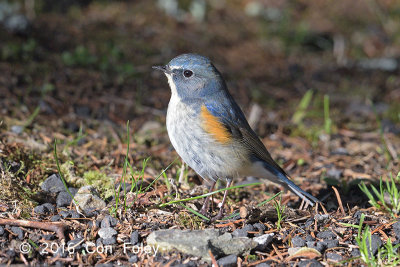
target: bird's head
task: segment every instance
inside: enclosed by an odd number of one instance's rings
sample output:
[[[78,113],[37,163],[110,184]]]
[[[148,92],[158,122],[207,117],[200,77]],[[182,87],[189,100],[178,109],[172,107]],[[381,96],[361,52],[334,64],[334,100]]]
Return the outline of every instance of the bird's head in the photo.
[[[195,54],[183,54],[172,59],[166,66],[154,66],[153,68],[164,72],[167,77],[173,95],[176,94],[180,99],[201,98],[206,97],[223,89],[225,85],[221,75],[208,58]]]

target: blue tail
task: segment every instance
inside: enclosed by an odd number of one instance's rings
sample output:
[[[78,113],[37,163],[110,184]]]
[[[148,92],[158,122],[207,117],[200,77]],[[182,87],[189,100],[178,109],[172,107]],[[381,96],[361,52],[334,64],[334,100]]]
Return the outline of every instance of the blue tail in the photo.
[[[266,169],[270,172],[276,175],[279,179],[280,183],[289,189],[310,205],[312,206],[316,203],[320,202],[318,199],[303,190],[295,184],[289,179],[287,174],[277,165],[276,167],[271,165],[266,162],[263,162]]]

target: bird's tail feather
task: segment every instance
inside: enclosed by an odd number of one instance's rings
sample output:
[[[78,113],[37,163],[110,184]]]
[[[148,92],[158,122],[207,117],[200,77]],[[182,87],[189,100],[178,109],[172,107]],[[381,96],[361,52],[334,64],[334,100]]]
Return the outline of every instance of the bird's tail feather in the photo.
[[[271,160],[273,164],[268,163],[267,161],[263,161],[263,165],[265,169],[266,169],[271,173],[277,176],[278,180],[273,181],[280,184],[284,186],[300,197],[302,199],[309,205],[314,206],[314,204],[320,202],[319,200],[310,194],[306,192],[299,187],[292,181],[291,181],[286,173],[271,159]]]
[[[314,206],[314,204],[319,202],[319,200],[310,194],[306,192],[299,187],[290,180],[288,178],[285,174],[281,173],[278,173],[277,175],[282,183],[283,184],[287,187],[293,192],[310,205],[313,206]]]

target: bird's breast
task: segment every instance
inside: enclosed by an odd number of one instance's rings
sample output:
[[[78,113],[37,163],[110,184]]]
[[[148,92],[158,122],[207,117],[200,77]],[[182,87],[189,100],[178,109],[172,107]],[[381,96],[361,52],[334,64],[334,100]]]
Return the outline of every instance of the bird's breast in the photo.
[[[167,116],[167,126],[168,134],[172,144],[177,152],[188,165],[204,178],[214,179],[241,176],[241,171],[246,164],[247,160],[247,152],[237,143],[233,139],[229,139],[229,134],[217,120],[210,114],[202,114],[202,111],[195,110],[193,107],[184,103],[176,96],[172,96],[168,107]]]

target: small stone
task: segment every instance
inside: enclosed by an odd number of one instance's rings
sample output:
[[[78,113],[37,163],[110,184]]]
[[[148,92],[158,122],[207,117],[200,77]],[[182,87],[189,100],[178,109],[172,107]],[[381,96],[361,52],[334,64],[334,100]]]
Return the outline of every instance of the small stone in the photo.
[[[58,174],[53,174],[47,178],[40,186],[43,191],[53,193],[57,193],[63,191],[65,191],[65,188],[63,183],[61,180],[61,179]]]
[[[329,218],[329,214],[316,214],[314,217],[315,221],[316,219],[318,223],[324,223],[328,221],[330,217]]]
[[[43,206],[47,209],[49,213],[53,213],[55,212],[55,208],[53,204],[49,203],[45,203],[41,206]]]
[[[93,186],[85,186],[81,188],[80,188],[74,197],[80,207],[84,210],[92,208],[93,209],[102,209],[106,207],[106,204],[104,200],[103,200],[99,197],[97,192]]]
[[[382,242],[380,238],[377,234],[375,234],[371,236],[371,245],[368,238],[366,241],[367,244],[369,257],[371,257],[376,254],[379,248],[382,244]],[[373,255],[369,255],[371,254],[371,251]]]
[[[314,222],[314,220],[315,219],[312,218],[308,219],[305,223],[305,227],[308,228],[312,226],[313,226]]]
[[[250,250],[258,246],[258,243],[250,238],[238,237],[233,238],[230,233],[226,233],[211,240],[209,245],[214,254],[215,252],[217,256],[223,256],[233,254],[238,255],[242,255],[246,253],[250,252]]]
[[[326,174],[327,176],[335,179],[338,180],[341,178],[343,171],[335,168],[332,168],[328,170]]]
[[[16,134],[21,134],[23,132],[24,128],[23,126],[18,125],[14,125],[12,126],[11,127],[11,131]]]
[[[327,260],[338,262],[339,262],[343,260],[343,257],[340,255],[336,253],[327,253],[326,256]]]
[[[80,218],[81,217],[79,213],[76,211],[75,210],[71,210],[70,213],[70,217],[73,218]]]
[[[106,215],[102,221],[101,222],[101,228],[104,228],[113,227],[117,225],[118,221],[117,219],[109,215]]]
[[[248,237],[248,231],[246,229],[240,228],[241,229],[236,229],[236,230],[232,232],[232,236],[237,237]]]
[[[321,242],[324,243],[327,249],[331,248],[338,247],[339,243],[339,240],[335,239],[333,240],[325,240]]]
[[[71,212],[69,211],[62,210],[59,214],[61,217],[65,219],[66,218],[70,217],[71,216]]]
[[[43,205],[38,205],[40,206],[36,206],[34,209],[34,212],[37,214],[44,214],[48,211],[47,210]]]
[[[331,231],[322,231],[317,234],[317,238],[324,240],[331,239],[336,239],[336,235]]]
[[[23,231],[20,227],[12,226],[11,229],[12,232],[18,236],[16,237],[20,240],[23,240],[24,236],[24,232]]]
[[[353,257],[359,257],[361,254],[359,249],[356,248],[352,250],[351,255]]]
[[[239,213],[241,218],[244,219],[247,217],[248,213],[248,211],[246,207],[242,206],[239,208]]]
[[[130,241],[132,245],[136,245],[139,241],[139,233],[137,230],[132,232],[130,237]]]
[[[114,237],[110,237],[112,238],[104,238],[102,241],[103,245],[112,245],[116,243],[116,238]]]
[[[129,260],[129,263],[136,263],[138,261],[138,257],[135,253],[135,255],[133,255],[129,258],[128,262]]]
[[[256,237],[253,238],[253,241],[257,242],[258,246],[257,244],[256,250],[260,251],[264,251],[271,242],[273,238],[274,234],[272,233],[268,234],[266,234]]]
[[[8,257],[13,259],[16,255],[16,253],[14,249],[10,249],[6,251],[6,254]]]
[[[102,238],[103,238],[103,240],[108,238],[112,238],[115,235],[117,235],[117,231],[114,229],[110,227],[106,228],[102,228],[98,231],[98,235]]]
[[[49,203],[45,203],[45,204],[40,205],[34,208],[34,212],[38,214],[45,214],[54,213],[55,209],[53,205]]]
[[[247,224],[243,226],[243,227],[232,232],[232,235],[235,237],[248,237],[248,232],[256,231],[255,230],[253,226],[254,225]]]
[[[229,255],[219,259],[217,262],[219,266],[224,267],[233,267],[237,266],[237,256],[235,255]]]
[[[306,241],[307,247],[315,249],[320,252],[322,253],[325,248],[326,248],[326,244],[322,242],[310,241],[308,241],[307,243]]]
[[[295,247],[302,247],[306,246],[306,241],[302,238],[300,236],[296,236],[292,238],[291,243],[292,241],[292,246]]]
[[[264,224],[260,223],[256,223],[252,225],[255,226],[253,227],[260,231],[264,231],[266,230],[266,226]]]
[[[307,260],[303,261],[300,261],[298,265],[300,267],[323,267],[323,265],[319,262],[316,260]]]
[[[315,239],[310,235],[306,235],[305,239],[307,243],[307,241],[315,241]]]
[[[0,236],[2,236],[3,235],[5,231],[4,232],[4,227],[0,226]]]
[[[89,208],[84,210],[83,211],[84,215],[87,217],[93,217],[99,214],[99,211],[95,209],[91,208]]]
[[[55,240],[56,236],[55,238],[55,235],[51,234],[45,234],[41,236],[43,237],[42,238],[46,240]]]
[[[58,194],[56,202],[58,208],[59,207],[65,207],[70,205],[72,201],[72,198],[70,194],[66,191],[63,191]],[[73,188],[69,188],[70,192],[72,195],[73,196],[76,194],[77,190],[78,189]]]
[[[397,222],[392,225],[394,233],[397,238],[397,240],[400,240],[400,221]]]
[[[256,267],[270,267],[271,265],[265,262],[261,263],[260,263],[255,266]]]

